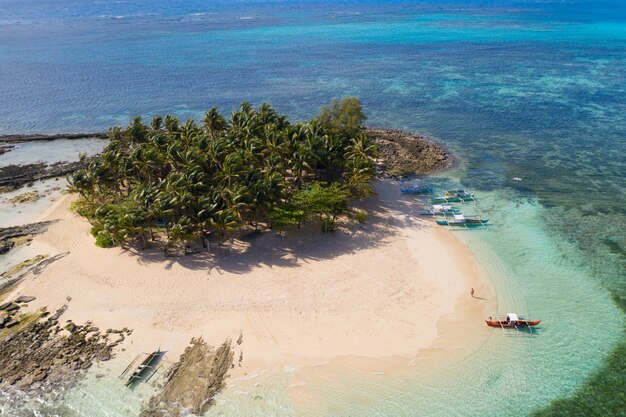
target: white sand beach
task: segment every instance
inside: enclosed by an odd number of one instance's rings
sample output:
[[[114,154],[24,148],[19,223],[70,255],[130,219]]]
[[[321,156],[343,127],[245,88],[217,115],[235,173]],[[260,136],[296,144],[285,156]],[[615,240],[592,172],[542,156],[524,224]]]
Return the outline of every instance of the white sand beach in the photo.
[[[492,290],[476,271],[473,258],[466,246],[450,232],[419,216],[420,209],[412,199],[401,197],[396,186],[388,182],[376,182],[378,195],[362,205],[370,212],[367,224],[348,223],[335,234],[322,235],[317,226],[290,231],[285,238],[266,232],[238,242],[234,250],[213,246],[210,253],[166,258],[157,248],[139,253],[127,250],[98,248],[89,234],[90,224],[69,210],[73,195],[68,195],[54,205],[43,218],[58,221],[32,243],[36,251],[52,255],[69,251],[67,256],[48,266],[41,274],[29,276],[14,293],[38,297],[30,308],[44,307],[53,310],[66,304],[70,307],[62,318],[80,322],[90,320],[101,329],[126,327],[134,330],[132,336],[117,348],[132,352],[150,351],[160,347],[169,351],[170,357],[178,357],[192,337],[202,335],[210,344],[219,345],[227,336],[235,340],[243,333],[244,362],[233,370],[233,376],[252,371],[256,366],[293,365],[362,358],[362,366],[386,367],[409,361],[433,365],[429,358],[447,358],[470,353],[486,336],[483,319],[494,310],[495,300]],[[476,291],[477,299],[470,296],[472,286]]]

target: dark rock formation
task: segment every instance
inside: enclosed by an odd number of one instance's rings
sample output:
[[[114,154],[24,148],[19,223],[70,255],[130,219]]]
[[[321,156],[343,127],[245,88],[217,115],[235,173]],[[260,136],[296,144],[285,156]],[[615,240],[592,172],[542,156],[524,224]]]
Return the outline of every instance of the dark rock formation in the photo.
[[[172,417],[185,416],[190,414],[199,415],[204,414],[217,394],[224,388],[228,370],[233,366],[233,353],[230,340],[225,341],[216,351],[201,338],[194,338],[176,364],[170,369],[165,377],[166,381],[161,391],[151,399],[140,415],[140,417]]]
[[[19,226],[15,226],[3,228],[0,228],[0,254],[5,254],[10,250],[20,241],[26,243],[30,241],[34,235],[44,232],[48,226],[53,223],[50,221],[34,223]]]
[[[9,165],[0,167],[0,188],[6,190],[12,190],[34,182],[40,180],[65,176],[89,164],[95,157],[88,157],[79,161],[69,162],[59,162],[49,165],[42,163],[37,163],[22,165]]]
[[[404,132],[399,130],[374,128],[367,128],[366,133],[374,138],[380,154],[379,175],[383,177],[399,177],[418,174],[426,174],[449,167],[453,162],[453,157],[443,146],[432,141],[421,135]]]
[[[66,309],[62,308],[54,314],[50,315],[44,311],[27,314],[12,313],[0,331],[0,391],[9,394],[17,390],[32,396],[55,395],[73,386],[83,377],[85,372],[93,363],[110,359],[112,355],[112,347],[108,335],[94,332],[92,324],[78,325],[72,323],[71,330],[63,330],[58,324],[58,319]],[[20,401],[17,396],[13,401]]]
[[[107,133],[103,132],[97,132],[95,133],[64,133],[44,135],[45,134],[26,134],[4,135],[0,135],[0,143],[16,143],[34,141],[50,141],[60,139],[79,139],[102,138],[107,138]]]
[[[36,298],[37,297],[29,296],[20,296],[13,301],[16,303],[28,303],[35,300]]]

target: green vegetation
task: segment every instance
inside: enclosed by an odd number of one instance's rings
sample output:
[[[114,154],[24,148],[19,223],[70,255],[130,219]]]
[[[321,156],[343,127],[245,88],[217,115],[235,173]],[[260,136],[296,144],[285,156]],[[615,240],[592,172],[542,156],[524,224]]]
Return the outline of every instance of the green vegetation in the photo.
[[[356,209],[354,213],[354,217],[357,222],[361,224],[364,223],[366,223],[368,219],[368,213],[364,210],[360,209]]]
[[[68,177],[71,187],[81,195],[73,207],[76,212],[90,221],[96,244],[103,247],[136,243],[144,247],[158,235],[165,236],[164,250],[173,245],[182,244],[186,247],[191,240],[200,239],[205,247],[207,238],[212,234],[223,239],[235,230],[267,224],[278,230],[301,225],[305,220],[320,218],[324,232],[336,230],[336,217],[346,212],[349,199],[366,197],[372,193],[370,182],[374,175],[374,161],[376,150],[372,140],[364,134],[361,125],[365,118],[358,98],[348,97],[322,108],[319,116],[310,122],[293,124],[266,103],[255,109],[246,102],[226,120],[214,107],[206,113],[201,126],[188,119],[182,126],[174,116],[155,116],[147,127],[138,116],[133,118],[126,129],[115,127],[109,131],[110,142],[100,158]]]

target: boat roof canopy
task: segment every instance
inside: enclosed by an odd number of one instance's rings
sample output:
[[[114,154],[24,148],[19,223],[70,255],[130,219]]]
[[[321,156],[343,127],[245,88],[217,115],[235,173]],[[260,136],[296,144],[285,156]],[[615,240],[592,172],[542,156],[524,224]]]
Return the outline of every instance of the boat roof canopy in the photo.
[[[454,218],[457,220],[461,220],[465,219],[464,215],[462,214],[454,214]]]
[[[513,313],[507,313],[507,318],[511,321],[518,321],[519,319],[517,314]]]

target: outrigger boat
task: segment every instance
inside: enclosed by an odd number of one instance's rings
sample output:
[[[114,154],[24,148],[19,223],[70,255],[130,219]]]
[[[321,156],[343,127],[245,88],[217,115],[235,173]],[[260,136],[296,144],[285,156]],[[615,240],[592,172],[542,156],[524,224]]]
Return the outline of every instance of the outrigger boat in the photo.
[[[457,214],[461,214],[461,210],[451,206],[447,205],[441,205],[437,204],[431,206],[427,211],[420,214],[420,215],[425,216],[443,216]]]
[[[400,188],[400,192],[403,194],[409,194],[428,195],[432,195],[433,193],[433,186],[431,185],[424,185],[412,184],[414,185],[405,186]]]
[[[447,217],[443,220],[437,220],[436,222],[438,225],[455,227],[464,227],[468,228],[473,227],[485,227],[489,220],[481,217],[477,215],[470,215],[456,214],[456,213],[450,218]]]
[[[469,193],[461,189],[456,190],[449,190],[442,193],[436,196],[432,197],[431,202],[434,204],[458,203],[462,203],[476,201],[474,195]]]
[[[134,370],[125,384],[127,387],[131,387],[137,382],[150,380],[157,371],[160,366],[161,361],[166,352],[160,350],[160,347],[158,350],[149,354],[144,354],[142,355],[147,355],[137,368]],[[139,354],[135,358],[128,366],[120,376],[121,379],[131,368],[134,363],[140,358],[142,354]]]
[[[485,321],[488,326],[493,327],[499,327],[503,329],[514,329],[518,330],[521,328],[526,328],[532,331],[531,327],[538,325],[542,320],[529,320],[520,315],[513,313],[507,313],[504,317],[500,315],[496,314],[495,317],[490,317]]]

